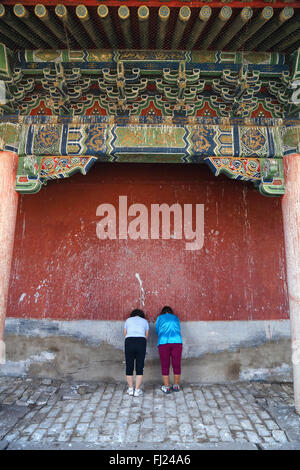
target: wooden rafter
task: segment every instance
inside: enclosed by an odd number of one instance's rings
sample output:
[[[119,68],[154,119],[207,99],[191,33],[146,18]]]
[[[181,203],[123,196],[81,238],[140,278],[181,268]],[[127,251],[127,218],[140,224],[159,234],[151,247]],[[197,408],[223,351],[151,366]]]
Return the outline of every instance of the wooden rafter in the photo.
[[[111,48],[153,49],[158,48],[164,49],[233,50],[274,50],[280,46],[280,50],[286,52],[282,45],[286,43],[286,50],[290,52],[299,40],[300,20],[300,2],[229,2],[225,4],[218,2],[194,2],[184,5],[175,1],[167,2],[163,6],[161,2],[151,1],[147,2],[139,1],[120,2],[116,0],[101,3],[90,0],[79,4],[66,0],[60,5],[51,0],[41,3],[25,0],[21,3],[0,2],[0,35],[13,50],[19,49],[23,39],[25,47],[55,49],[65,47],[74,49]]]

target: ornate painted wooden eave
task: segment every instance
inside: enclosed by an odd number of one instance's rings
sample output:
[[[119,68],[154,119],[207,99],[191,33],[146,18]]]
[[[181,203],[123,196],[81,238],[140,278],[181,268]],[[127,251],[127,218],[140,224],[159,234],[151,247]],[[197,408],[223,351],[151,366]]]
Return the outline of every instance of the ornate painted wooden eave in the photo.
[[[2,46],[2,81],[5,85],[7,94],[0,125],[2,148],[20,154],[16,189],[20,192],[35,192],[50,179],[64,178],[79,170],[84,174],[95,161],[208,163],[216,175],[224,173],[233,178],[252,182],[265,195],[281,195],[284,191],[282,155],[298,151],[299,109],[291,98],[299,91],[292,86],[299,78],[300,67],[299,50],[288,60],[284,54],[272,53],[257,53],[166,51],[111,51],[103,50],[81,51],[22,51],[13,55]],[[38,107],[49,110],[50,116],[37,112]]]
[[[43,118],[39,119],[25,118],[18,123],[0,123],[3,149],[20,153],[16,188],[19,192],[30,193],[36,192],[49,180],[67,177],[80,170],[84,175],[94,162],[122,162],[207,163],[216,175],[223,173],[232,178],[252,182],[264,195],[280,195],[284,193],[284,181],[282,167],[282,156],[296,152],[300,134],[300,126],[294,127],[294,122],[271,121],[253,121],[250,126],[231,122],[206,120],[202,118],[160,119],[156,118],[145,119],[141,118],[100,117],[96,118],[82,118],[70,121],[63,119]]]
[[[132,116],[152,114],[170,116],[190,116],[256,118],[299,118],[297,82],[300,76],[299,51],[295,51],[292,55],[277,53],[214,51],[200,51],[108,50],[25,50],[14,53],[3,45],[0,49],[0,77],[5,99],[0,106],[0,115],[55,115],[59,116],[108,115],[127,115]]]
[[[27,124],[3,124],[3,135],[10,136],[13,142],[18,127],[21,135],[25,139],[24,148],[18,148],[20,154],[16,190],[23,193],[35,193],[50,180],[65,178],[79,171],[83,174],[96,162],[122,162],[207,163],[216,175],[223,173],[232,178],[252,182],[264,195],[281,195],[284,191],[284,183],[282,167],[282,158],[278,158],[280,152],[294,152],[295,148],[285,145],[284,149],[277,148],[277,155],[268,153],[274,149],[276,142],[280,142],[282,135],[287,142],[295,140],[294,131],[299,132],[299,128],[267,127],[252,127],[233,125],[202,124],[202,119],[199,123],[190,121],[186,124],[165,121],[155,123],[151,119],[150,124],[146,121],[141,122],[117,119],[106,122],[98,118],[80,123],[76,122]],[[264,158],[259,158],[248,148],[261,146],[268,140],[268,144],[264,145]],[[17,143],[11,142],[5,146],[5,150],[17,150]],[[244,144],[243,151],[238,154],[239,145],[234,139],[236,135]],[[220,145],[213,145],[216,137]],[[26,147],[29,153],[25,155]]]
[[[280,195],[284,193],[282,156],[298,151],[299,135],[299,96],[297,82],[300,78],[299,43],[299,2],[210,2],[170,2],[166,5],[151,0],[145,5],[140,1],[119,2],[115,0],[99,3],[91,0],[78,5],[69,1],[59,5],[51,1],[40,4],[28,0],[21,3],[3,2],[0,6],[0,38],[7,47],[0,48],[0,92],[5,95],[0,106],[0,147],[19,153],[19,164],[16,188],[19,192],[35,193],[50,180],[66,178],[78,170],[85,174],[95,161],[207,163],[216,175],[223,173],[232,178],[252,182],[264,195]]]

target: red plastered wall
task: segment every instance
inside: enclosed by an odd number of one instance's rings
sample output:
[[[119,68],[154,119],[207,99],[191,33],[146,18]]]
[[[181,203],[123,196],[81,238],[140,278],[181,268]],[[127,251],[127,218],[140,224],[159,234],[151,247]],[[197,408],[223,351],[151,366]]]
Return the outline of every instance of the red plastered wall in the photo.
[[[109,164],[99,163],[92,168],[87,176],[75,175],[69,179],[50,183],[37,194],[20,196],[19,203],[7,317],[60,319],[123,320],[133,308],[143,308],[150,319],[166,304],[172,306],[182,320],[256,320],[288,318],[288,308],[282,220],[280,198],[265,198],[250,185],[222,177],[215,177],[205,165],[139,164]],[[96,216],[96,208],[103,203],[114,204],[117,210],[119,195],[128,195],[128,205],[141,202],[149,209],[153,203],[205,204],[205,236],[203,249],[196,251],[185,251],[185,240],[98,240],[96,233],[96,225],[100,218]]]

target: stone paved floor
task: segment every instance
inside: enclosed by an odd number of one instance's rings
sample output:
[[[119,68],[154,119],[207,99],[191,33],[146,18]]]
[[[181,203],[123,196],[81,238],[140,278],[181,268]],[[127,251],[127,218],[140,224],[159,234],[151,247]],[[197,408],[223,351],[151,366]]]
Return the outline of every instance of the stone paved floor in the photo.
[[[133,397],[126,394],[126,384],[98,383],[67,383],[55,380],[6,377],[0,377],[0,441],[4,439],[8,443],[42,443],[46,445],[54,442],[67,444],[82,443],[100,444],[112,448],[116,445],[132,443],[169,444],[171,450],[173,444],[232,442],[239,443],[253,443],[259,447],[267,444],[278,445],[295,441],[300,424],[300,417],[294,412],[292,384],[270,384],[257,382],[220,385],[185,384],[182,391],[168,395],[162,393],[158,384],[145,384],[143,397]],[[284,411],[278,419],[274,409]],[[281,424],[290,422],[294,419],[292,428]]]

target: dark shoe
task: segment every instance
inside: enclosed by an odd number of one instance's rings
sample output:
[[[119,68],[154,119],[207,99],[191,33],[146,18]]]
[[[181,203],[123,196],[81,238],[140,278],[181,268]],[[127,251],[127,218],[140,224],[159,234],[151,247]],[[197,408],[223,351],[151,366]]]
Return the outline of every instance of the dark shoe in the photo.
[[[174,392],[179,392],[180,390],[180,386],[178,384],[174,384],[173,387],[172,386]]]

